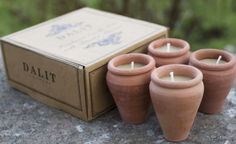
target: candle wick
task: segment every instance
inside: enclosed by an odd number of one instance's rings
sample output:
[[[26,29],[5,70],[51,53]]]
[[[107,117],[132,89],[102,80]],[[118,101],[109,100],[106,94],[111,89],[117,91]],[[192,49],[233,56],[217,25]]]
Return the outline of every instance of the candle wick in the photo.
[[[172,82],[175,81],[174,78],[174,72],[170,72],[169,74]]]
[[[220,55],[217,60],[216,63],[217,64],[219,64],[220,60],[221,60],[222,56]]]
[[[132,60],[131,65],[131,69],[134,69],[134,62]]]
[[[169,43],[167,43],[167,52],[170,52],[170,48],[171,44]]]

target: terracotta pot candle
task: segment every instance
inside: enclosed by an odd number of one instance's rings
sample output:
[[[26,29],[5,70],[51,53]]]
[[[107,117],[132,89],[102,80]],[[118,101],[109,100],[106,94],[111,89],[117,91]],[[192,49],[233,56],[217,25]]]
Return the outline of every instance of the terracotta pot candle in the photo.
[[[200,106],[199,110],[200,112],[212,114],[220,112],[224,104],[225,99],[229,92],[233,84],[235,78],[236,70],[235,65],[236,61],[234,56],[231,54],[227,52],[221,50],[213,49],[202,49],[197,51],[196,51],[191,55],[190,60],[190,65],[192,65],[201,70],[203,74],[203,80],[205,88],[203,99]]]
[[[154,41],[149,44],[148,49],[148,54],[154,58],[156,62],[156,66],[158,67],[163,65],[172,64],[187,64],[189,59],[190,53],[190,45],[185,41],[180,39],[170,38],[162,38],[164,39],[159,39]]]
[[[203,95],[204,88],[202,80],[202,73],[197,69],[191,66],[184,65],[180,64],[173,64],[169,65],[162,66],[154,70],[151,75],[150,90],[151,99],[158,119],[161,127],[163,131],[165,138],[170,141],[181,141],[186,139],[192,126]]]
[[[135,53],[130,54],[126,54],[118,56],[114,58],[108,63],[107,82],[108,86],[117,106],[123,120],[129,123],[136,124],[143,123],[146,119],[148,114],[150,103],[150,98],[148,86],[150,81],[150,75],[152,71],[155,67],[155,60],[151,56]]]

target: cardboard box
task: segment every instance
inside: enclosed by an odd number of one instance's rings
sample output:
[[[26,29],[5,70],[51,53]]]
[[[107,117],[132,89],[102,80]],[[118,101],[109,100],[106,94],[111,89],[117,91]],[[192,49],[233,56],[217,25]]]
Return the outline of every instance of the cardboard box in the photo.
[[[133,52],[146,52],[147,45],[154,40],[163,37],[167,37],[167,28],[162,26],[122,16],[88,8],[83,8],[40,24],[12,34],[2,38],[1,43],[2,50],[7,76],[10,84],[21,91],[44,103],[62,110],[87,121],[93,119],[114,107],[114,101],[108,90],[105,77],[107,69],[106,66],[107,62],[113,57],[121,54]]]

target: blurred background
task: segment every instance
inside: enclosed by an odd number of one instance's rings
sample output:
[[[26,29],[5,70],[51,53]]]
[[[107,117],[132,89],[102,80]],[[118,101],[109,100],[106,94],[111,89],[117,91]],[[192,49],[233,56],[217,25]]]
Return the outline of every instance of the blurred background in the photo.
[[[191,45],[193,50],[201,48],[212,48],[225,49],[236,53],[236,4],[235,0],[0,0],[0,37],[25,28],[39,23],[52,18],[86,6],[111,12],[143,20],[167,26],[170,28],[170,37],[175,37],[187,40]]]

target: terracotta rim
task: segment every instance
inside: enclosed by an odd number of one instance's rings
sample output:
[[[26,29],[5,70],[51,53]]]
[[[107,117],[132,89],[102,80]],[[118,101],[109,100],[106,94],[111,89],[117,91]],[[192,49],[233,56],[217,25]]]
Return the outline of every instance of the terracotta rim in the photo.
[[[119,75],[136,75],[140,74],[145,73],[151,70],[155,67],[155,61],[151,56],[143,54],[137,53],[131,53],[129,54],[124,54],[116,57],[109,61],[108,66],[108,70],[113,73]],[[117,68],[117,66],[124,64],[131,63],[132,61],[140,63],[145,64],[145,66],[131,70],[122,70]]]
[[[222,50],[214,49],[201,49],[192,53],[190,57],[190,64],[199,68],[202,69],[216,71],[224,70],[229,69],[235,66],[236,62],[235,56],[230,53]],[[209,58],[215,58],[217,59],[220,54],[222,56],[222,60],[224,60],[228,63],[222,64],[207,64],[203,62],[199,61],[202,59]]]
[[[171,88],[175,89],[191,87],[195,85],[196,85],[202,81],[203,77],[203,75],[201,71],[196,68],[192,66],[180,64],[171,64],[169,65],[165,65],[160,67],[156,69],[152,72],[151,77],[152,82],[153,82],[162,87]],[[193,79],[186,81],[177,81],[171,82],[173,81],[168,81],[160,79],[160,77],[168,76],[170,72],[174,71],[176,75],[184,75],[190,77],[194,78]]]
[[[183,40],[174,38],[162,38],[164,39],[159,39],[154,41],[149,44],[148,49],[148,50],[152,55],[160,57],[177,57],[183,55],[189,51],[190,50],[190,46],[189,43]],[[159,47],[163,46],[163,45],[167,43],[171,43],[170,44],[181,48],[180,50],[173,52],[167,52],[169,53],[165,52],[157,51],[156,48]]]

